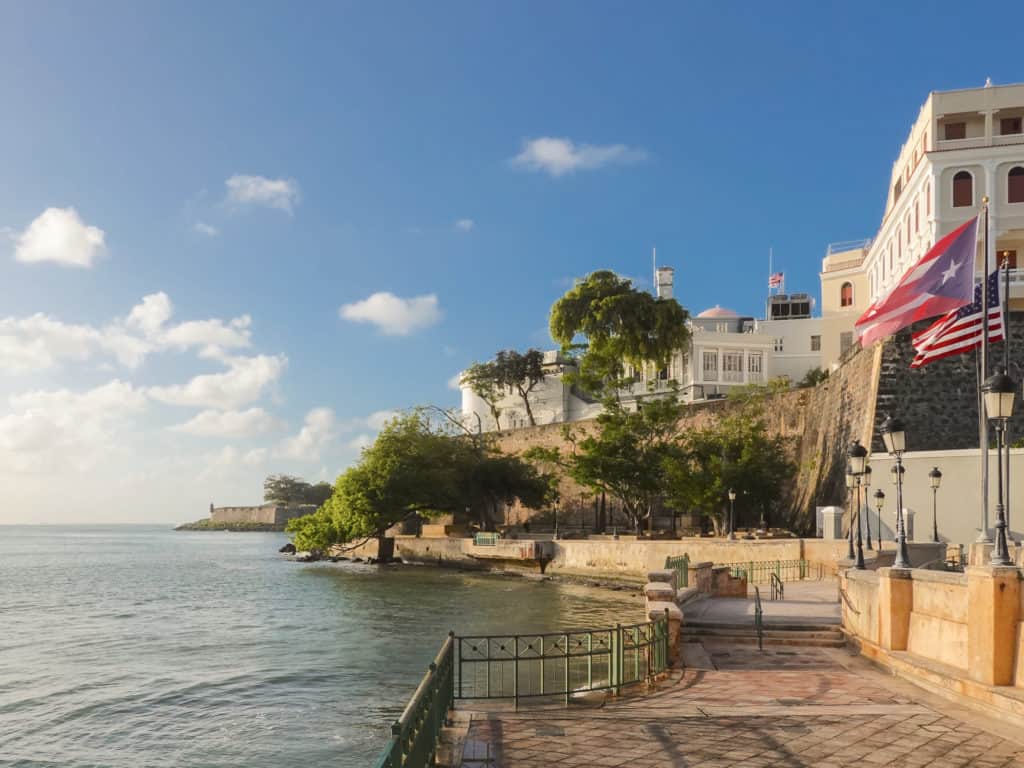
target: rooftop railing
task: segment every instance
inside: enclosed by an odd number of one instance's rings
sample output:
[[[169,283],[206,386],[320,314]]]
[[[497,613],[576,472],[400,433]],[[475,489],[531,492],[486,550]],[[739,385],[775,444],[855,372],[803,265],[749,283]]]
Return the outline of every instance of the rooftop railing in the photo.
[[[872,242],[872,238],[865,238],[863,239],[849,240],[830,243],[827,247],[826,256],[830,256],[834,254],[862,248],[866,250]]]

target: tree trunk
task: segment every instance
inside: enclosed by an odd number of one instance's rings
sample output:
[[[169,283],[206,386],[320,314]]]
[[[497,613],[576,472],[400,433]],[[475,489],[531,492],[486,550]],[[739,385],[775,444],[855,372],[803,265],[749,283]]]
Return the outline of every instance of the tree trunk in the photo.
[[[528,420],[530,426],[536,426],[535,421],[529,401],[529,392],[524,390],[520,385],[518,389],[525,408]]]

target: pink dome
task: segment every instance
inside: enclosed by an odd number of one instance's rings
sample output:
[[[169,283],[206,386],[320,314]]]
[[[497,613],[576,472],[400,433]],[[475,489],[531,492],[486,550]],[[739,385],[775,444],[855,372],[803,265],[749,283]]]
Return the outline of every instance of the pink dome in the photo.
[[[735,311],[716,305],[715,307],[704,310],[697,315],[698,318],[738,318],[739,316]]]

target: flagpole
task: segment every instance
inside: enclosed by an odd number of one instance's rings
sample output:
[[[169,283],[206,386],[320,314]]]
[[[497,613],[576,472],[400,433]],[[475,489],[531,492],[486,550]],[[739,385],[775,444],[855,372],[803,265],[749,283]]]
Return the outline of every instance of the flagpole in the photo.
[[[988,316],[989,297],[988,288],[989,262],[989,198],[985,195],[982,199],[984,218],[984,262],[982,284],[982,343],[979,356],[979,444],[981,460],[982,489],[981,487],[982,525],[977,541],[981,543],[989,543],[988,530],[989,486],[989,452],[988,425],[984,405],[984,399],[981,395],[981,388],[988,376],[988,353],[989,349]]]
[[[1003,294],[1001,298],[1001,309],[1002,313],[1001,324],[1003,339],[1003,369],[1008,373],[1010,369],[1009,351],[1010,337],[1008,300],[1009,296],[1009,266],[1008,255],[1005,255],[1002,265],[1004,272]],[[1010,524],[1010,455],[1008,435],[1008,431],[1005,427],[1003,434],[1005,449],[1005,466],[1004,470],[1005,484],[1005,518],[1008,541],[1013,542]]]

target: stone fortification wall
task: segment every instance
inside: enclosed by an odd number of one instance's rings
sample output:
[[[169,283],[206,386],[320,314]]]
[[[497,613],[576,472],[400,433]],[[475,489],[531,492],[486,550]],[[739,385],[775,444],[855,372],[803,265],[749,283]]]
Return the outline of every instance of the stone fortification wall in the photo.
[[[883,451],[878,428],[888,412],[898,413],[907,425],[908,449],[914,451],[978,448],[978,385],[974,352],[940,360],[918,369],[909,368],[915,354],[910,340],[911,330],[896,335],[883,349],[873,450]],[[1020,384],[1024,370],[1024,313],[1011,312],[1008,325],[1010,330],[1010,375]],[[1024,408],[1017,407],[1010,423],[1011,440],[1024,435]],[[1002,361],[1003,343],[996,343],[991,346],[993,368]],[[929,325],[927,321],[912,329],[918,330]]]
[[[274,525],[283,526],[288,520],[314,512],[316,509],[315,505],[303,505],[283,506],[271,504],[256,506],[216,507],[211,509],[210,516],[211,522],[221,524],[240,523]]]
[[[798,473],[788,498],[786,520],[772,520],[775,525],[784,523],[801,532],[813,532],[815,507],[845,504],[846,495],[843,478],[849,441],[856,438],[868,445],[875,420],[875,402],[883,347],[852,353],[839,369],[818,387],[788,391],[775,396],[766,408],[770,431],[790,439]],[[500,450],[517,454],[533,446],[569,448],[560,424],[497,433],[496,437]],[[560,487],[564,515],[571,523],[574,514],[586,515],[594,503],[588,491],[567,478],[561,478]],[[735,405],[726,400],[691,405],[679,426],[682,431],[701,428]],[[509,522],[516,523],[528,518],[533,512],[516,508],[509,514]],[[596,420],[571,423],[571,428],[578,432],[597,429]]]

